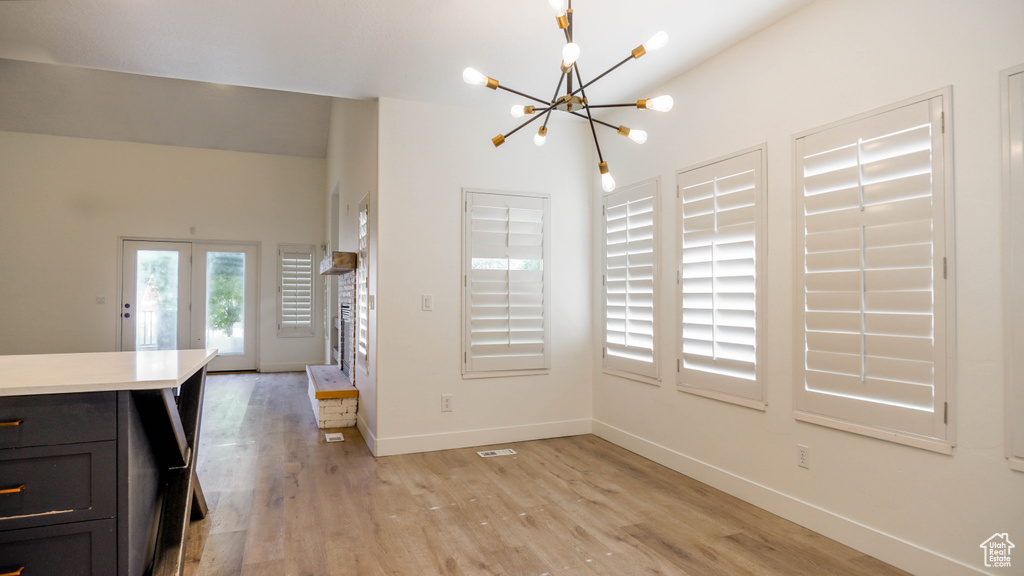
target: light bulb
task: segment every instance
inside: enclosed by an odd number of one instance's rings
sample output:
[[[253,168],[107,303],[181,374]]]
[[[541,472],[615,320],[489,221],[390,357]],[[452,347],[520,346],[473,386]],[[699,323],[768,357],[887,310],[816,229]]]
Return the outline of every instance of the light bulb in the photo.
[[[562,66],[567,69],[573,66],[580,54],[580,47],[575,43],[571,42],[564,45],[562,52]]]
[[[638,144],[643,144],[647,141],[648,137],[648,133],[646,131],[638,129],[631,129],[628,135],[628,138]]]
[[[488,77],[471,67],[467,67],[463,72],[463,79],[467,84],[471,84],[485,86],[487,83]]]
[[[665,46],[668,41],[668,37],[667,33],[663,31],[659,31],[646,42],[642,45],[647,52],[652,52]]]
[[[549,3],[552,9],[559,15],[565,14],[568,8],[567,0],[549,0]]]
[[[511,108],[511,115],[515,118],[520,118],[525,115],[524,109],[526,108],[522,105],[513,105]]]
[[[616,186],[615,180],[610,173],[606,173],[602,175],[602,187],[605,192],[611,192],[615,190]]]
[[[599,169],[602,175],[602,187],[605,192],[611,192],[615,190],[616,184],[614,179],[611,175],[606,162],[603,161],[599,163]]]
[[[547,131],[546,127],[539,127],[538,133],[534,135],[534,142],[536,146],[541,147],[545,145]]]
[[[661,112],[668,112],[674,107],[674,101],[672,97],[668,95],[663,95],[646,101],[646,108],[649,109]]]

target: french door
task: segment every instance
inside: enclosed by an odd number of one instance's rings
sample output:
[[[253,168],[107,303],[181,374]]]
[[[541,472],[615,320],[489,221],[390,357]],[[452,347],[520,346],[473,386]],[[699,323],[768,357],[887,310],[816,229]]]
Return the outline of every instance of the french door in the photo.
[[[256,345],[258,244],[223,244],[125,240],[123,244],[121,316],[121,350],[156,350],[217,348],[220,354],[209,366],[209,370],[249,370],[257,368]]]

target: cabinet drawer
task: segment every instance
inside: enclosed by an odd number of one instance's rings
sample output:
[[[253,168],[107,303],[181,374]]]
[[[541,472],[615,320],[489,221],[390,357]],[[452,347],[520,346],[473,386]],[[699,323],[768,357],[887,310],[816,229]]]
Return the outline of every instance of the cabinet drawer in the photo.
[[[108,576],[116,574],[116,525],[114,520],[103,520],[4,532],[0,534],[0,574],[15,573],[21,568],[23,576]]]
[[[37,395],[25,396],[0,397],[0,448],[11,448],[112,440],[116,438],[116,392],[96,392],[94,393]]]
[[[112,517],[116,515],[116,441],[105,442],[0,450],[0,530],[6,530],[66,522],[72,522]]]

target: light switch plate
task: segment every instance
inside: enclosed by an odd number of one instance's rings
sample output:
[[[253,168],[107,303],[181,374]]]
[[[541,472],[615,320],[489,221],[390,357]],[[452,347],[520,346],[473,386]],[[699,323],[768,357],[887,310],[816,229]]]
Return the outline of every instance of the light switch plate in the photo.
[[[422,311],[433,311],[433,296],[430,294],[422,294]]]

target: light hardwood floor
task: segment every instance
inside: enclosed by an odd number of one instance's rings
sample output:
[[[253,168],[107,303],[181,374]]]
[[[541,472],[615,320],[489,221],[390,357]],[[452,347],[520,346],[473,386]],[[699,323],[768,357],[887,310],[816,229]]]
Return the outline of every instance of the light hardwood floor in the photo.
[[[185,574],[193,576],[232,575],[401,575],[406,576],[455,575],[554,576],[573,575],[688,575],[883,576],[907,574],[886,564],[590,435],[501,445],[519,455],[481,459],[474,448],[373,459],[355,427],[343,429],[346,442],[327,444],[316,426],[306,393],[305,373],[213,376],[208,378],[198,469],[210,507],[209,517],[191,525]]]

